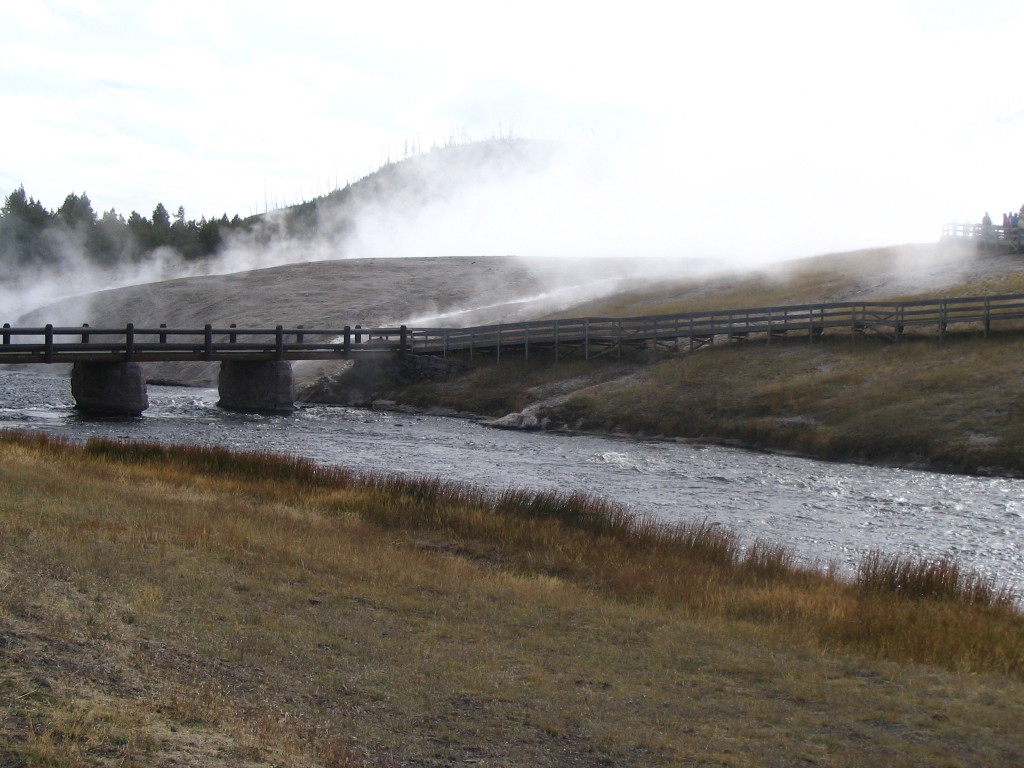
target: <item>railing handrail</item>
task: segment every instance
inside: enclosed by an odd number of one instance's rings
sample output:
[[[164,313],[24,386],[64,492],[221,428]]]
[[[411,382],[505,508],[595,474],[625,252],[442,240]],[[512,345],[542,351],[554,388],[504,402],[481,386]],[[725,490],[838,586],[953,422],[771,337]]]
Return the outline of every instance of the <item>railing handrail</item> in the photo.
[[[147,353],[185,353],[193,349],[197,359],[242,352],[286,354],[291,356],[374,351],[436,351],[441,344],[445,352],[460,348],[540,342],[550,338],[568,343],[582,338],[627,341],[718,335],[800,330],[817,332],[824,328],[893,327],[901,334],[904,326],[940,322],[943,333],[948,322],[984,322],[986,333],[990,320],[1024,319],[1024,294],[1000,294],[996,295],[891,301],[866,300],[695,311],[665,315],[565,318],[493,324],[463,328],[387,326],[347,326],[335,329],[302,327],[246,328],[207,325],[202,328],[137,327],[130,323],[123,327],[59,326],[13,327],[6,323],[0,330],[0,358],[24,352],[44,352],[49,363],[55,353],[115,352],[135,356]]]

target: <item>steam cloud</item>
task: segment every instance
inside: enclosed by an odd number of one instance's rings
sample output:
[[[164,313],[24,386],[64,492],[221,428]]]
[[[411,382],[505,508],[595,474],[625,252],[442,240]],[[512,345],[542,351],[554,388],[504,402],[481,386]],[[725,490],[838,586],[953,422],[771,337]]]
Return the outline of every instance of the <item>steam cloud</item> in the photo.
[[[838,168],[800,167],[783,159],[745,155],[741,146],[727,164],[682,141],[663,139],[647,142],[615,140],[574,143],[495,141],[436,150],[390,167],[351,188],[349,199],[320,205],[312,233],[292,234],[285,210],[267,214],[255,232],[233,236],[214,260],[190,264],[165,251],[141,266],[98,272],[70,247],[58,280],[36,275],[0,297],[10,318],[67,295],[188,276],[223,274],[288,264],[343,258],[397,258],[415,256],[519,256],[527,259],[546,287],[531,306],[550,310],[621,289],[621,280],[650,280],[666,274],[698,276],[709,271],[760,268],[779,260],[869,246],[894,244],[901,232],[930,232],[929,240],[937,239],[940,222],[930,201],[900,184],[884,185]],[[820,194],[822,173],[829,176],[829,189],[845,189],[842,200]],[[774,192],[780,181],[802,193],[782,199]],[[612,266],[608,257],[636,259],[633,267]],[[450,312],[447,317],[420,318],[458,325],[462,318]],[[54,322],[72,324],[82,319],[54,317]],[[858,200],[860,207],[852,212],[845,203]],[[834,183],[846,172],[846,186]],[[566,267],[566,258],[582,260]]]

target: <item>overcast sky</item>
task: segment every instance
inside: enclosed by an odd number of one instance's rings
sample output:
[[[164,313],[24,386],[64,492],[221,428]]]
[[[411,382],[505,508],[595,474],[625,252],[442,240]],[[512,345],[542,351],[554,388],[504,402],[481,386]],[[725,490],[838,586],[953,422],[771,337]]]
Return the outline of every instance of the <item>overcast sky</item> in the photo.
[[[512,2],[280,2],[205,0],[0,0],[0,195],[22,186],[47,207],[55,210],[69,192],[88,192],[95,209],[150,214],[158,201],[193,218],[250,213],[320,195],[404,155],[406,148],[502,134],[567,140],[583,147],[570,173],[584,173],[588,152],[600,157],[616,189],[633,200],[622,215],[650,229],[656,220],[678,233],[701,220],[738,228],[754,225],[795,255],[843,248],[936,240],[944,221],[1000,214],[1024,203],[1024,89],[1019,78],[1019,52],[1024,46],[1024,2],[981,0],[752,1],[595,3],[523,0]],[[688,249],[682,232],[658,244],[661,249]],[[562,183],[550,206],[574,194]]]

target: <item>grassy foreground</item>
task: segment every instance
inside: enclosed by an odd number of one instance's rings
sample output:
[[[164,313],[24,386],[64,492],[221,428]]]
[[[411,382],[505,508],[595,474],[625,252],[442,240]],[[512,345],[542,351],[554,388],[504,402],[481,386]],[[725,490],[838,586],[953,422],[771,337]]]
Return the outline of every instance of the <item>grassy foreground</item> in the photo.
[[[371,766],[479,764],[509,766],[716,765],[739,766],[1007,766],[1024,762],[1024,618],[1005,593],[947,563],[916,563],[871,556],[852,585],[795,565],[787,552],[763,543],[743,552],[727,530],[700,524],[669,528],[636,520],[611,504],[583,496],[510,491],[496,496],[442,481],[354,475],[292,459],[197,449],[94,442],[82,447],[4,432],[0,447],[0,765],[61,766]]]

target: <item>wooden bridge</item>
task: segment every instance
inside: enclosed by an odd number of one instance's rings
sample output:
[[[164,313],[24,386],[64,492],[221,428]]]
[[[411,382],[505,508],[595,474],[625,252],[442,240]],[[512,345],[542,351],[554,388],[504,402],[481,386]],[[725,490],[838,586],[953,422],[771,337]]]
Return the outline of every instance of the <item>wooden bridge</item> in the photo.
[[[551,350],[555,361],[571,355],[594,357],[644,348],[691,351],[716,342],[761,339],[767,343],[782,337],[805,337],[812,342],[826,334],[876,335],[897,341],[909,333],[936,335],[973,330],[985,337],[995,328],[1017,329],[1024,318],[1024,294],[895,302],[841,302],[698,312],[625,318],[593,317],[535,321],[464,328],[346,327],[339,329],[296,328],[244,329],[235,327],[190,329],[128,325],[120,328],[64,327],[12,327],[6,323],[0,331],[0,364],[73,363],[72,388],[79,406],[94,411],[142,412],[147,404],[141,364],[148,361],[221,361],[221,405],[242,410],[277,411],[293,409],[290,361],[356,359],[372,355],[494,355],[522,354],[527,360],[537,350]]]

